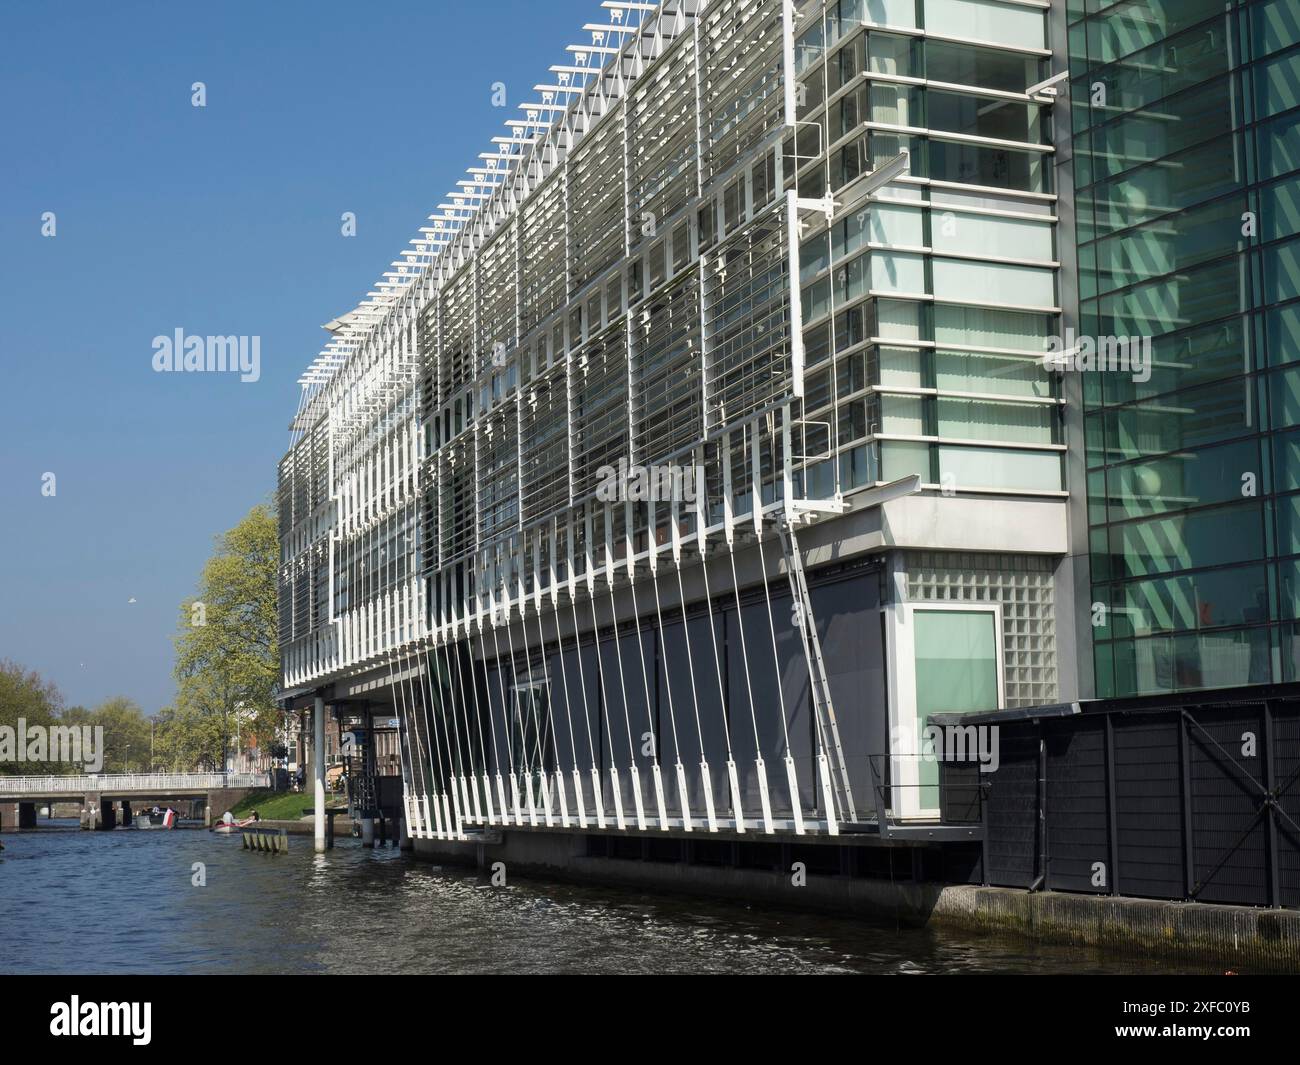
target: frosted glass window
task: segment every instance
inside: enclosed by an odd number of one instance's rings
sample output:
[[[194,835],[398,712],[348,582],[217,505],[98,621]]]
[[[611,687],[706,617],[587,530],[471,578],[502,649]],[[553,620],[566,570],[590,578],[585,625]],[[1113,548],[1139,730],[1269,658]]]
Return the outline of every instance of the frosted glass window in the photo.
[[[878,350],[879,384],[886,386],[917,388],[923,387],[921,359],[923,353],[917,349],[882,347]]]
[[[912,126],[919,125],[919,93],[911,86],[888,83],[872,84],[870,95],[870,121],[883,124],[898,126]]]
[[[912,76],[912,38],[875,33],[870,33],[868,42],[869,60],[869,69],[873,72],[899,76]]]
[[[935,321],[934,339],[941,344],[966,345],[1023,350],[1040,356],[1046,349],[1045,338],[1055,333],[1050,315],[977,307],[937,304],[934,309]]]
[[[1052,270],[992,263],[934,258],[932,266],[935,298],[974,302],[1050,306],[1055,304],[1054,274]]]
[[[883,441],[881,445],[882,461],[882,478],[889,481],[916,474],[925,482],[931,482],[929,456],[930,448],[927,443],[900,441]]]
[[[871,270],[871,288],[876,291],[919,293],[926,293],[925,262],[923,255],[876,251],[870,254]]]
[[[1051,406],[941,397],[937,401],[937,436],[970,440],[984,440],[1007,443],[1052,444],[1055,414]]]
[[[952,252],[1048,262],[1053,260],[1052,225],[1048,223],[966,214],[935,209],[931,215],[932,245],[936,252]]]
[[[876,302],[878,336],[903,340],[910,339],[924,339],[921,335],[921,325],[920,304],[913,302],[883,299]],[[1043,350],[1041,342],[1038,350]]]
[[[1051,379],[1037,358],[1029,359],[1012,356],[937,350],[935,354],[935,387],[944,391],[992,393],[1047,398],[1054,394]]]
[[[931,714],[974,712],[996,710],[1000,706],[998,686],[998,646],[995,614],[989,610],[928,610],[918,607],[913,612],[917,733],[922,737]],[[922,757],[919,761],[920,807],[929,810],[939,808],[938,760]]]
[[[871,23],[909,28],[916,28],[916,8],[914,0],[865,0],[865,19]]]
[[[1059,491],[1061,487],[1061,464],[1058,452],[1035,452],[975,447],[941,446],[939,450],[940,478],[951,476],[957,488],[1009,488],[1040,491]]]
[[[921,397],[883,395],[881,401],[882,433],[894,435],[918,436],[925,435],[923,401]]]
[[[915,247],[920,247],[925,245],[923,216],[920,208],[873,204],[868,211],[869,241],[875,243]]]
[[[1045,14],[1043,10],[995,0],[925,0],[925,24],[932,29],[942,33],[945,37],[1031,48],[1045,48]]]

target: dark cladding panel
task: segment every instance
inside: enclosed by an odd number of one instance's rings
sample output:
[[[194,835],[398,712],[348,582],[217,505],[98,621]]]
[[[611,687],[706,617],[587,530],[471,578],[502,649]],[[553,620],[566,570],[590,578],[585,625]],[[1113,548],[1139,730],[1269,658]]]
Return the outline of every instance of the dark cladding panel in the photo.
[[[565,782],[566,790],[571,793],[573,752],[569,745],[569,736],[576,750],[576,766],[580,773],[584,812],[594,817],[595,801],[590,772],[593,762],[600,770],[602,737],[597,669],[594,651],[590,643],[582,645],[580,661],[578,649],[571,640],[566,640],[564,654],[551,654],[549,667],[556,717],[563,720],[564,735],[558,742],[561,746],[560,763],[570,769]],[[576,796],[570,795],[570,812],[577,814]]]
[[[1262,707],[1237,706],[1228,708],[1193,708],[1187,712],[1195,725],[1189,724],[1192,805],[1196,888],[1192,894],[1197,901],[1257,905],[1269,904],[1266,865],[1266,822],[1259,813],[1264,796],[1265,754]]]
[[[732,708],[732,738],[741,791],[747,802],[746,817],[761,817],[755,743],[755,728],[758,735],[759,751],[764,761],[772,811],[775,816],[789,816],[791,806],[785,764],[785,730],[782,725],[780,696],[777,688],[778,678],[773,662],[772,631],[765,602],[760,600],[742,604],[743,643],[734,606],[727,611],[729,698]],[[802,794],[808,769],[805,761],[796,763]],[[790,614],[788,599],[784,604],[787,625]],[[782,656],[781,663],[785,667],[790,660],[788,654]],[[796,741],[795,731],[790,731],[791,744]],[[745,662],[750,666],[747,684]],[[807,755],[806,741],[801,752]]]
[[[1277,830],[1280,901],[1283,906],[1300,908],[1300,700],[1273,703],[1273,761],[1275,785],[1280,791],[1276,820]]]
[[[509,788],[509,775],[513,767],[508,741],[510,729],[506,708],[512,701],[511,692],[514,686],[513,672],[508,656],[496,657],[496,650],[489,641],[488,650],[494,657],[486,668],[484,678],[484,692],[486,696],[485,712],[488,719],[488,748],[493,774],[501,774],[506,788],[507,802],[511,799]]]
[[[1032,723],[999,729],[999,769],[989,775],[985,812],[988,858],[988,883],[997,886],[1028,888],[1036,877],[1035,866],[1037,823],[1038,729]]]
[[[1123,894],[1159,898],[1181,898],[1185,891],[1184,879],[1181,763],[1178,715],[1161,712],[1136,715],[1114,715],[1114,762],[1120,889]]]
[[[657,813],[656,795],[652,773],[654,745],[660,743],[651,713],[654,704],[656,679],[653,671],[656,652],[656,632],[643,626],[639,652],[636,630],[620,632],[616,640],[612,634],[601,641],[599,654],[603,695],[607,701],[606,716],[609,738],[606,769],[610,760],[618,772],[624,815],[629,823],[636,823],[635,783],[630,772],[632,764],[637,766],[641,798],[648,816]],[[612,781],[607,772],[603,781],[605,813],[613,817],[615,807]],[[675,783],[664,777],[665,799],[675,792]],[[608,615],[602,612],[601,619],[607,620]]]
[[[1205,702],[1094,703],[1080,716],[1004,721],[1000,727],[1001,768],[992,776],[985,812],[989,884],[1026,887],[1034,880],[1036,866],[1036,747],[1042,736],[1048,748],[1046,805],[1048,887],[1057,890],[1252,906],[1300,907],[1300,705],[1290,690],[1271,698],[1272,750],[1261,692],[1237,689],[1198,694]],[[1111,721],[1111,777],[1107,777],[1106,718]],[[1107,884],[1094,883],[1096,863],[1106,863]],[[1111,817],[1115,823],[1114,856],[1108,854]],[[1276,862],[1277,892],[1272,891],[1272,862]],[[1276,795],[1276,807],[1268,808],[1269,791]],[[1106,791],[1113,788],[1113,811]]]
[[[771,607],[780,673],[780,686],[789,733],[790,749],[797,770],[801,808],[806,816],[820,811],[821,803],[817,764],[815,754],[817,750],[809,680],[808,664],[800,634],[794,623],[793,599],[783,578],[773,583]],[[780,715],[781,700],[772,700],[771,712]],[[768,664],[772,659],[770,632],[766,646]],[[783,775],[780,794],[787,794],[789,789]],[[777,594],[779,589],[784,589],[784,594]]]
[[[1112,875],[1108,836],[1104,729],[1102,720],[1056,724],[1047,729],[1047,780],[1048,868],[1047,887],[1051,889],[1105,894],[1111,891]]]
[[[850,780],[859,818],[869,817],[874,809],[869,756],[888,754],[888,711],[879,598],[879,573],[875,569],[849,578],[810,587],[812,607],[817,626],[840,737],[849,768]],[[876,764],[883,765],[886,761],[882,756]]]
[[[718,679],[720,666],[725,670],[722,660],[723,634],[720,617],[714,620],[718,638],[717,654],[710,645],[712,637],[709,616],[689,618],[685,631],[680,621],[665,623],[659,668],[660,723],[663,740],[662,755],[667,774],[665,785],[676,795],[675,763],[676,755],[667,700],[671,691],[692,816],[699,819],[705,816],[701,748],[708,763],[715,813],[722,817],[730,816],[730,801],[726,764],[727,756],[725,712]]]

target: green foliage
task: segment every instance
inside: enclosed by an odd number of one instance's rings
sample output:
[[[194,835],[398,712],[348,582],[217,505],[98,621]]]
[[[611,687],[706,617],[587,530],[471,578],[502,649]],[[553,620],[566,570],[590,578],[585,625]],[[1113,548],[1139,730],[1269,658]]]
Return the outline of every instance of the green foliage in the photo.
[[[102,773],[145,772],[150,769],[151,751],[151,721],[134,701],[124,697],[113,697],[96,707],[87,724],[103,726],[104,757]]]
[[[62,697],[53,683],[44,681],[39,674],[9,660],[0,660],[0,724],[17,730],[20,717],[30,726],[39,725],[48,727],[57,721],[62,706]],[[64,772],[66,767],[52,763],[0,761],[0,774],[13,775],[39,775]]]
[[[280,670],[277,630],[276,585],[279,551],[276,517],[269,505],[256,505],[236,527],[217,538],[216,551],[203,568],[197,595],[181,604],[174,673],[179,687],[176,704],[159,714],[160,762],[170,768],[220,768],[234,736],[255,737],[262,746],[272,741],[279,714],[274,705]]]
[[[103,772],[145,771],[150,767],[151,723],[137,704],[126,697],[110,698],[92,710],[79,706],[63,708],[61,695],[53,684],[45,681],[36,673],[9,661],[0,661],[0,725],[7,725],[17,730],[19,718],[24,719],[27,726],[101,726],[103,730]],[[84,765],[59,762],[0,761],[0,774],[17,775],[72,774],[85,772]]]

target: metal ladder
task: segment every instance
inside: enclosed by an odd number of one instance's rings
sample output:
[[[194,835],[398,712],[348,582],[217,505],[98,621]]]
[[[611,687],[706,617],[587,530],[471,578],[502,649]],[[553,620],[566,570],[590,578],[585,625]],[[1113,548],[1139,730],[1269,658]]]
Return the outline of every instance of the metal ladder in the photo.
[[[809,667],[809,687],[823,748],[829,746],[835,760],[839,778],[840,821],[855,822],[857,818],[847,764],[841,743],[818,633],[816,627],[802,559],[793,523],[781,517],[775,523],[781,544],[795,601],[798,605],[803,622],[799,627]]]

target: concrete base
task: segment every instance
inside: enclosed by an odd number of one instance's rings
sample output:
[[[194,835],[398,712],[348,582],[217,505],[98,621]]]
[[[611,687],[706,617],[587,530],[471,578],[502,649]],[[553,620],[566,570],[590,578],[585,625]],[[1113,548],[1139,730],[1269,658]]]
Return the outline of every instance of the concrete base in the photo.
[[[567,881],[716,897],[864,917],[917,927],[927,926],[1099,948],[1110,953],[1184,960],[1198,959],[1226,967],[1300,972],[1300,911],[1067,894],[807,873],[800,886],[792,872],[587,856],[581,834],[518,832],[505,830],[477,842],[414,839],[414,854],[420,859],[490,871],[494,862],[505,863],[507,876],[530,875]]]
[[[1300,972],[1300,911],[1049,892],[1030,893],[1009,888],[945,887],[931,919],[936,925],[988,932],[1028,935],[1036,939],[1097,947],[1109,952],[1182,959],[1201,959],[1232,967]]]
[[[34,802],[8,801],[0,804],[0,831],[9,831],[25,829],[31,829],[37,827],[38,813],[38,805]]]

